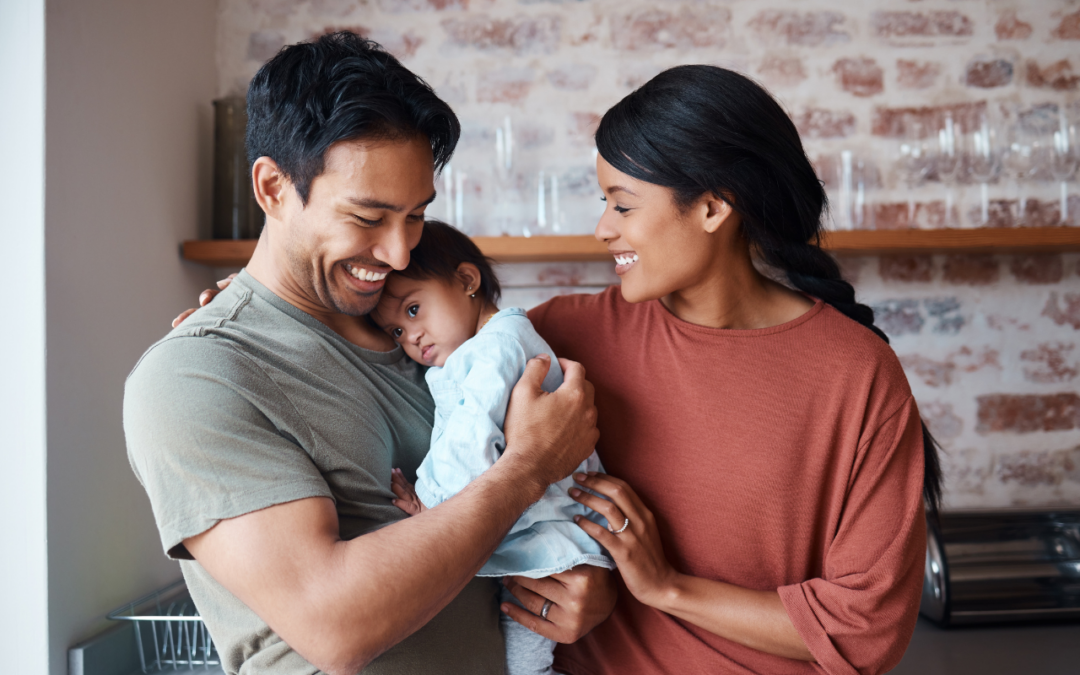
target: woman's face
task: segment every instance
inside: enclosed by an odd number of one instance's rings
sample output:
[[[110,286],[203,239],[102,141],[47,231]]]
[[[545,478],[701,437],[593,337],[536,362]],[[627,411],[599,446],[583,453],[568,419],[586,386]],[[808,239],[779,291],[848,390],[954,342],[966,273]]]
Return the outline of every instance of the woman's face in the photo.
[[[634,303],[657,299],[688,290],[707,281],[715,271],[718,247],[721,238],[714,236],[719,218],[721,225],[731,208],[714,198],[703,197],[684,209],[679,208],[670,189],[635,179],[615,169],[601,156],[597,156],[598,181],[607,205],[595,231],[596,238],[605,242],[616,262],[616,273],[622,278],[621,289],[625,301]],[[726,213],[715,213],[726,208]]]

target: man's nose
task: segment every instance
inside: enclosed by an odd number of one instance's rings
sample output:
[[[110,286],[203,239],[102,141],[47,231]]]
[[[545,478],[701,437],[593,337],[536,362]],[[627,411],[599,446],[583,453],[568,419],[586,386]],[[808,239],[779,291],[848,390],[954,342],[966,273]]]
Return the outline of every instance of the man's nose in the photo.
[[[385,229],[381,238],[373,252],[377,259],[389,265],[396,270],[403,270],[409,264],[411,245],[408,230],[404,223],[397,223]]]

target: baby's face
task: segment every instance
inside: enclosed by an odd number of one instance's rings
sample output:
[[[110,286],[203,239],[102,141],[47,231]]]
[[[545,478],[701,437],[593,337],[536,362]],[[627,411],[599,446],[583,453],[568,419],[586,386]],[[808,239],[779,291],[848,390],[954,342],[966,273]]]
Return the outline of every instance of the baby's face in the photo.
[[[449,355],[476,333],[477,313],[477,300],[471,299],[467,290],[459,284],[447,282],[439,279],[413,280],[390,274],[377,307],[369,316],[401,346],[410,358],[426,366],[443,366]]]

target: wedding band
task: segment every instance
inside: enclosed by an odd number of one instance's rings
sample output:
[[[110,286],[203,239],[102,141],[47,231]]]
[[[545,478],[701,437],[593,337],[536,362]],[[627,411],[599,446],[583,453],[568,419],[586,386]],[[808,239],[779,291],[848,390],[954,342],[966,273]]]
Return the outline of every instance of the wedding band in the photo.
[[[541,612],[541,617],[546,620],[550,609],[553,604],[552,600],[546,600],[543,605]]]
[[[620,529],[616,530],[611,530],[613,534],[617,535],[621,533],[626,530],[630,522],[628,518],[626,518],[623,525]]]

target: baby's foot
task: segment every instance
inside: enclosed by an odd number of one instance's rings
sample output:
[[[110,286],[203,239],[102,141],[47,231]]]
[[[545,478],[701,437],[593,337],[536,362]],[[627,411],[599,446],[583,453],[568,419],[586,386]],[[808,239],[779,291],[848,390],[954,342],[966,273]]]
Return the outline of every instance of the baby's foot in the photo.
[[[404,477],[400,469],[392,468],[391,484],[391,488],[397,498],[392,501],[394,505],[411,516],[415,516],[427,509],[417,495],[413,486]]]

